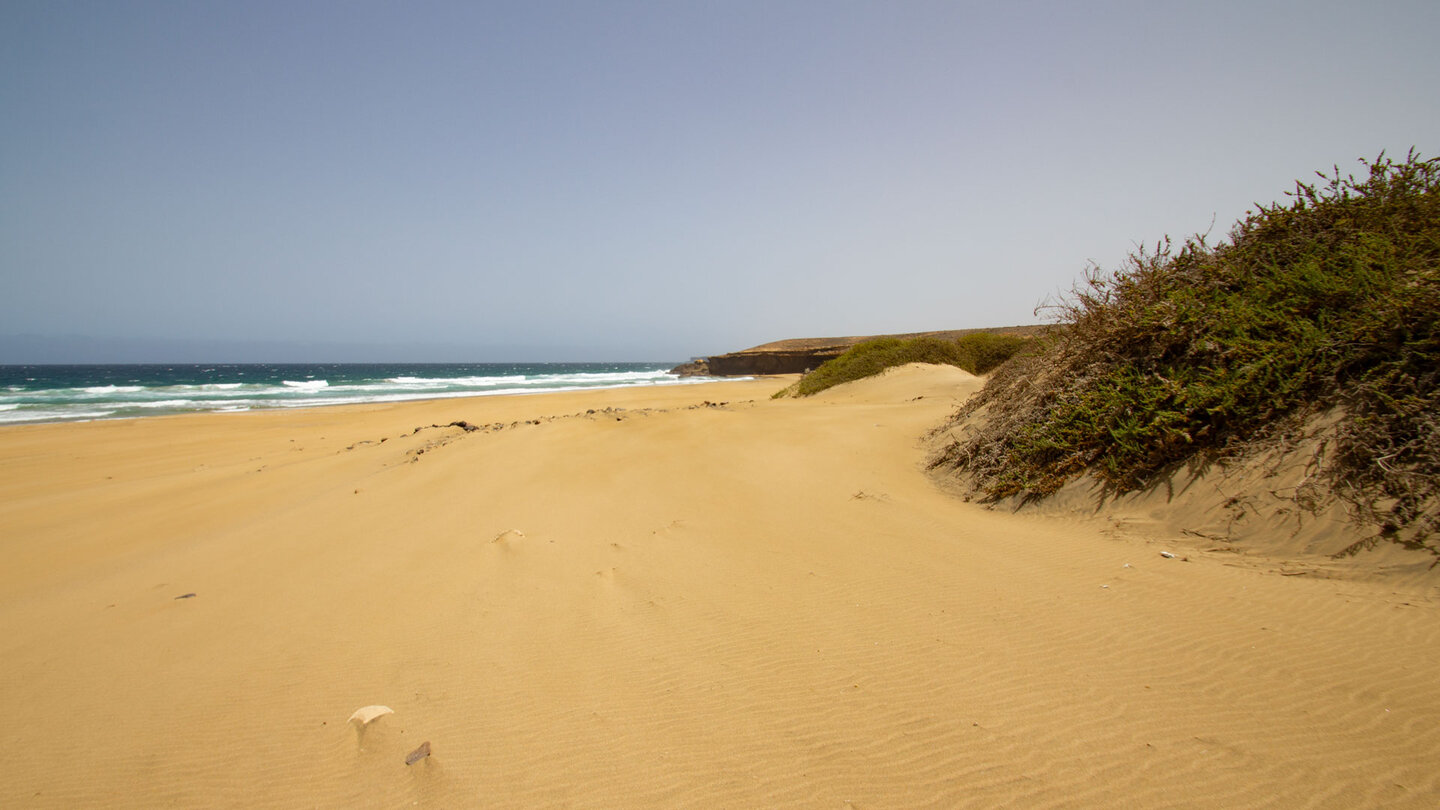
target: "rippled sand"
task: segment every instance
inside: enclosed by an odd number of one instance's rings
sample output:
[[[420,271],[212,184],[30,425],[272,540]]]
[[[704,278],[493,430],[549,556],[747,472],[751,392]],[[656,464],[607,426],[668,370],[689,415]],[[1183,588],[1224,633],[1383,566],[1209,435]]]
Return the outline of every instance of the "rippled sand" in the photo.
[[[944,494],[924,472],[921,438],[980,383],[957,369],[906,368],[807,400],[770,400],[776,381],[0,429],[0,805],[8,807],[957,807],[1437,807],[1440,799],[1440,592],[1426,581],[1281,575],[1273,566],[1174,545],[1174,539],[1104,531],[1104,521],[994,513]],[[346,718],[372,704],[394,709],[362,727]]]

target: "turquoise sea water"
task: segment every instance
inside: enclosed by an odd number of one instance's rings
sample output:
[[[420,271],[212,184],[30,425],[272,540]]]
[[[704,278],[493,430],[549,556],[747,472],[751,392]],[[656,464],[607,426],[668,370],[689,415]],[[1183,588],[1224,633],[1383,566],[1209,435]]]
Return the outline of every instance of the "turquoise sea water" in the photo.
[[[136,417],[193,412],[224,412],[581,389],[684,384],[701,380],[668,374],[669,363],[544,363],[540,364],[220,364],[0,366],[0,425]]]

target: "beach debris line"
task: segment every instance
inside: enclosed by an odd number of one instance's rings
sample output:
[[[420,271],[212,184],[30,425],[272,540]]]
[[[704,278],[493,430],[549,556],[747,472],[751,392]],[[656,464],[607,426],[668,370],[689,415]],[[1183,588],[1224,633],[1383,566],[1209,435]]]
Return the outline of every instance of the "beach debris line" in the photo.
[[[392,708],[382,705],[369,705],[356,710],[349,718],[348,722],[356,723],[361,728],[382,716],[395,713]]]
[[[431,742],[425,741],[418,747],[407,755],[404,763],[408,766],[431,756]]]
[[[508,423],[498,422],[479,424],[465,420],[456,420],[446,424],[434,423],[428,426],[418,425],[411,431],[400,436],[415,436],[424,431],[458,428],[465,433],[481,432],[489,433],[526,426],[538,426],[564,419],[603,416],[612,417],[619,422],[630,416],[648,416],[671,412],[665,408],[642,408],[634,409],[616,406],[608,406],[602,409],[590,409],[567,416],[548,415],[512,421]],[[460,436],[451,435],[431,441],[423,447],[409,451],[411,463],[416,461],[418,456],[448,444]],[[713,402],[706,400],[700,403],[686,406],[686,410],[728,408],[732,403],[728,401]],[[377,440],[364,440],[348,445],[344,450],[351,451],[363,446],[381,444],[388,441],[388,437]]]

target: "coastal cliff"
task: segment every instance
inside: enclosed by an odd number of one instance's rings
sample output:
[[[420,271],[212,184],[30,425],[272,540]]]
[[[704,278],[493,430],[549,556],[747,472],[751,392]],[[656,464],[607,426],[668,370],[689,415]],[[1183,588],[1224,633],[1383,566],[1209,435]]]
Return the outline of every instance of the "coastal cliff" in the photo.
[[[992,328],[949,330],[881,335],[813,338],[782,340],[735,352],[700,358],[672,369],[672,373],[684,376],[748,376],[804,373],[841,354],[860,342],[880,338],[907,338],[930,337],[952,340],[969,333],[986,332],[1001,334],[1033,334],[1043,329],[1043,326],[1030,325]]]

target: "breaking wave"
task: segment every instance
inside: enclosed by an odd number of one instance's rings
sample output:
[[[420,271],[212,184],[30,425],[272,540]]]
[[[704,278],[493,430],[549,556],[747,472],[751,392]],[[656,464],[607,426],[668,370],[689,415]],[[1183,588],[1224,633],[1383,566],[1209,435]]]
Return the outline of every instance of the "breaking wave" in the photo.
[[[585,364],[369,364],[174,366],[0,366],[0,424],[123,418],[197,412],[229,412],[549,392],[569,390],[681,384],[704,381],[700,378],[681,378],[666,371],[670,364],[593,363]]]

